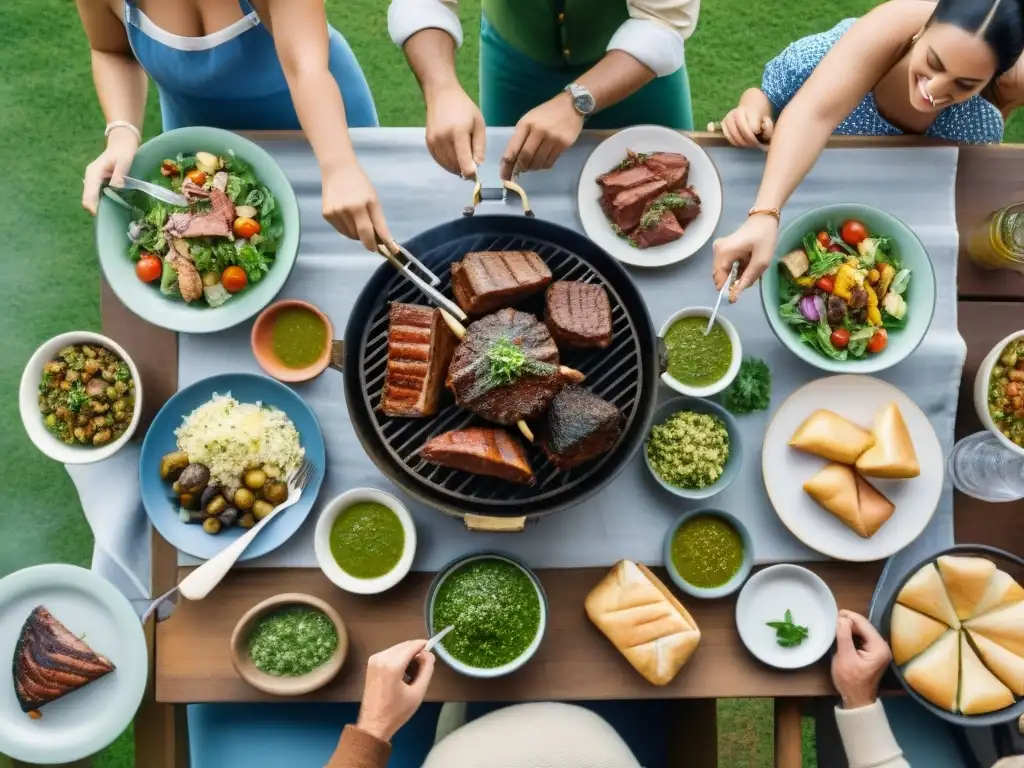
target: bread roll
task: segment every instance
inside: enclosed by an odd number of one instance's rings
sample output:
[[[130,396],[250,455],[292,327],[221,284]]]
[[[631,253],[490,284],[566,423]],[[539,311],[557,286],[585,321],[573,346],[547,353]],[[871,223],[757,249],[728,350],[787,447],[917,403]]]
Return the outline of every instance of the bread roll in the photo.
[[[965,715],[978,715],[1000,710],[1015,703],[1013,695],[981,661],[968,642],[966,633],[960,633],[961,679],[958,700],[958,708]]]
[[[803,488],[817,503],[862,537],[870,539],[894,513],[895,506],[847,465],[834,463],[828,465],[803,484]]]
[[[983,557],[943,556],[938,558],[937,564],[947,591],[959,619],[965,620],[974,615],[975,609],[986,593],[988,585],[996,570],[995,563]]]
[[[975,636],[981,635],[1019,656],[1024,656],[1024,603],[1018,602],[967,621],[965,625],[971,632]]]
[[[943,635],[949,627],[945,624],[897,603],[893,608],[890,620],[890,641],[894,663],[901,666],[924,651]]]
[[[914,446],[906,425],[896,403],[891,403],[876,415],[872,431],[874,444],[856,459],[856,468],[863,476],[894,479],[907,479],[919,476],[920,467]]]
[[[1009,574],[1001,570],[997,570],[989,583],[986,591],[976,607],[974,615],[979,616],[996,609],[1017,602],[1024,602],[1024,588]]]
[[[959,673],[959,633],[955,631],[947,631],[942,638],[908,664],[904,670],[904,678],[908,685],[924,698],[936,706],[953,713],[957,709]]]
[[[696,623],[683,605],[649,569],[628,560],[617,563],[586,598],[585,607],[588,617],[625,657],[635,669],[654,685],[664,685],[670,682],[686,663],[700,642],[700,633]]]
[[[814,412],[804,421],[789,441],[789,445],[799,450],[813,454],[838,463],[852,465],[860,455],[874,444],[874,438],[869,432],[831,411],[822,409]]]
[[[1024,696],[1024,658],[1013,653],[980,634],[975,634],[968,631],[972,642],[985,665],[1015,694],[1019,697]]]
[[[961,624],[952,605],[940,575],[934,564],[928,563],[910,578],[897,596],[897,602],[947,624],[958,630]]]

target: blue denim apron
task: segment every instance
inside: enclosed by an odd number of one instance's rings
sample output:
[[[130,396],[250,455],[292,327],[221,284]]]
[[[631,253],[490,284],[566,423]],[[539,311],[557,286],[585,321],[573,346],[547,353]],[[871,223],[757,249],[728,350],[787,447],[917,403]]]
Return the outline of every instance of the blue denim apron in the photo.
[[[159,92],[164,130],[191,125],[205,125],[235,130],[283,130],[300,128],[287,83],[270,34],[248,0],[238,0],[245,17],[219,31],[202,37],[185,37],[169,33],[156,25],[130,0],[125,0],[124,19],[130,43],[137,60],[155,83]],[[371,92],[357,60],[344,38],[334,28],[329,28],[329,67],[342,93],[348,125],[352,127],[378,126],[378,120]]]

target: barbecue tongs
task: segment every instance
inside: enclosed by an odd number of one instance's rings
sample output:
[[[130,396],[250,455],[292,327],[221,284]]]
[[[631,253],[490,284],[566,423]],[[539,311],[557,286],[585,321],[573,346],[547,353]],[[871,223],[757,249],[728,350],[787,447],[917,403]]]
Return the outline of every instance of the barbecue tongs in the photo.
[[[463,321],[469,320],[467,315],[453,302],[444,296],[435,286],[439,285],[441,281],[437,276],[408,250],[396,242],[394,244],[398,250],[398,254],[392,254],[387,246],[378,237],[378,250],[403,276],[417,287],[432,301],[440,307]],[[414,272],[411,267],[417,268],[427,277],[429,283]],[[405,263],[401,261],[399,257],[405,258]]]

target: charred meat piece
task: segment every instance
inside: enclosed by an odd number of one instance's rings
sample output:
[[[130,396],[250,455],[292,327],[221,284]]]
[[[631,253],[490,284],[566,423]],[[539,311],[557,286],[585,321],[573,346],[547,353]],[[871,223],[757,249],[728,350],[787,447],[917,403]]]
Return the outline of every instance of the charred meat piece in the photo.
[[[456,404],[498,424],[513,424],[522,419],[536,418],[546,411],[551,401],[565,383],[558,367],[559,359],[558,350],[547,327],[531,314],[506,308],[471,323],[456,349],[449,367],[446,384],[456,397]]]
[[[695,190],[691,187],[674,190],[673,195],[678,198],[676,205],[672,206],[672,210],[680,226],[684,229],[701,214],[701,201]]]
[[[635,166],[622,169],[616,169],[600,176],[596,180],[606,195],[613,195],[624,190],[659,180],[659,176],[651,169],[643,165],[635,165]]]
[[[491,476],[522,484],[531,484],[534,480],[533,472],[519,442],[501,428],[473,427],[443,433],[433,438],[421,448],[420,453],[425,460],[447,467],[481,475]]]
[[[665,182],[659,179],[649,183],[622,191],[614,195],[603,207],[610,217],[614,225],[623,232],[631,232],[639,223],[647,205],[667,189]]]
[[[381,401],[381,409],[388,417],[422,417],[436,415],[447,369],[454,351],[456,340],[437,308],[394,302],[389,306],[388,359]]]
[[[581,387],[571,386],[565,388],[555,397],[547,414],[546,424],[541,436],[541,445],[545,453],[555,466],[561,469],[567,469],[591,460],[611,450],[621,436],[623,417],[619,409],[611,403]]]
[[[689,160],[683,154],[667,152],[655,152],[646,157],[643,161],[644,166],[666,183],[668,190],[674,190],[686,186],[690,164]]]
[[[681,238],[684,232],[672,210],[664,210],[656,221],[647,226],[641,225],[634,230],[631,238],[638,248],[643,249],[665,244]]]
[[[453,263],[451,267],[452,286],[458,305],[468,314],[481,315],[512,303],[541,290],[551,282],[553,274],[537,253],[529,251],[468,252],[461,262]]]
[[[115,667],[109,660],[93,651],[42,606],[37,606],[25,621],[15,648],[13,663],[13,673],[15,692],[22,710],[27,713],[33,713],[44,705],[84,687],[99,678],[114,671]]]
[[[556,281],[547,288],[545,318],[546,324],[556,342],[561,345],[572,348],[606,348],[612,341],[612,322],[610,302],[606,291],[601,285],[572,281]]]

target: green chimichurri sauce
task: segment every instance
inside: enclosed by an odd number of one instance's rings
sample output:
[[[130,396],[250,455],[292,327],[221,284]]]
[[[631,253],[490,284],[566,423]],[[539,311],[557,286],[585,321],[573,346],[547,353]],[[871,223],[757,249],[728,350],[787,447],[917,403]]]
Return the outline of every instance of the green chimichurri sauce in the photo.
[[[321,356],[327,344],[326,326],[319,316],[307,309],[300,307],[281,309],[274,321],[272,332],[273,351],[275,355],[286,367],[298,369],[305,368],[316,362]]]
[[[404,551],[405,537],[402,522],[394,512],[385,505],[372,502],[362,502],[353,505],[344,510],[333,523],[330,535],[330,550],[336,562],[347,573],[357,578],[368,579],[384,576],[397,565]]]
[[[451,625],[456,628],[441,641],[444,648],[457,660],[471,667],[485,669],[500,667],[522,656],[539,632],[541,609],[539,595],[530,577],[514,564],[498,559],[474,560],[457,569],[444,580],[435,597],[432,618],[435,631]]]
[[[685,317],[673,322],[664,338],[668,354],[668,373],[677,381],[685,385],[697,387],[709,386],[722,378],[728,370],[732,360],[732,345],[727,333],[719,323],[715,323],[709,335],[703,336],[707,323],[707,317]]]
[[[293,607],[264,616],[256,625],[249,636],[249,654],[255,666],[265,673],[278,676],[300,676],[308,673],[330,660],[338,646],[338,635],[333,623],[323,612],[312,608]]]
[[[698,516],[686,522],[677,530],[672,543],[671,557],[672,563],[684,581],[698,588],[712,588],[724,585],[739,571],[743,561],[743,544],[739,534],[732,525],[718,517],[710,516]]]

